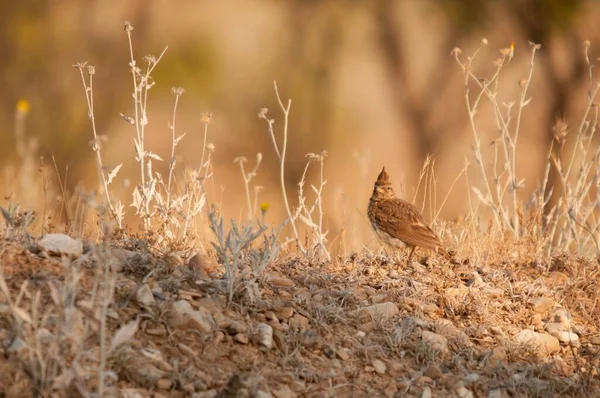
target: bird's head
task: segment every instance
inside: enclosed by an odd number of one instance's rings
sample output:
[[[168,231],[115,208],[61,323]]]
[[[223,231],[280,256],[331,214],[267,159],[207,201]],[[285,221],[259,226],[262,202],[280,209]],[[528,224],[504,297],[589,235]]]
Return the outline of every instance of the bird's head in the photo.
[[[394,192],[388,175],[386,171],[384,166],[378,177],[375,183],[372,198],[377,199],[390,199],[396,197]]]

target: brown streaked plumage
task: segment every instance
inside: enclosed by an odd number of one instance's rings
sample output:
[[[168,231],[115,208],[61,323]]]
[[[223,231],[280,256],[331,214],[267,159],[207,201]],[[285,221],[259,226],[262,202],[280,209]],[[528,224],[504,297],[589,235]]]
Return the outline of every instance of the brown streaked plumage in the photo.
[[[410,263],[416,247],[420,247],[432,250],[445,252],[442,242],[432,229],[424,223],[422,215],[415,206],[395,196],[391,183],[384,167],[378,177],[369,202],[368,217],[376,233],[384,243],[395,248],[411,247],[408,263]]]

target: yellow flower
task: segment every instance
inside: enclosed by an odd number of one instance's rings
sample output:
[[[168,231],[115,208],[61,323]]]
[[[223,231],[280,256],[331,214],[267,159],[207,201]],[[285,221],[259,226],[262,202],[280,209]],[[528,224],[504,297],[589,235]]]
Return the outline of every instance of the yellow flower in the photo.
[[[270,206],[271,205],[267,202],[264,202],[259,205],[260,209],[263,214],[267,212]]]
[[[512,58],[514,55],[515,45],[514,41],[511,41],[510,44],[510,52],[509,56]]]
[[[28,101],[24,99],[20,99],[17,103],[16,106],[17,113],[26,114],[30,111],[30,105]]]

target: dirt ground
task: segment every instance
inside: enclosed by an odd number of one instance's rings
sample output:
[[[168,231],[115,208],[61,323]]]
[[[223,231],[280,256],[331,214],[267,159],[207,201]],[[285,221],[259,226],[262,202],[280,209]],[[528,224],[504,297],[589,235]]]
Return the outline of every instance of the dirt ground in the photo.
[[[0,396],[97,396],[101,382],[103,396],[138,397],[460,397],[499,397],[600,396],[599,369],[600,348],[597,262],[565,256],[542,263],[491,263],[423,257],[408,266],[405,257],[391,258],[378,254],[355,254],[326,263],[315,263],[290,255],[270,267],[264,277],[240,288],[244,294],[227,303],[223,266],[206,254],[187,260],[174,255],[156,257],[138,248],[85,249],[83,256],[74,261],[51,255],[38,247],[3,241],[0,268],[10,297],[0,288]],[[107,283],[114,282],[114,295],[110,301],[97,300]],[[102,348],[106,352],[103,378],[99,378]],[[115,274],[107,275],[108,263]]]

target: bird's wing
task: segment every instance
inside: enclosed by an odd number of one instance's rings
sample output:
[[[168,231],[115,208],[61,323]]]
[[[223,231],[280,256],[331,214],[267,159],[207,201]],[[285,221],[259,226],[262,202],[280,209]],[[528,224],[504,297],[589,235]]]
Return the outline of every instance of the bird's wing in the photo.
[[[431,249],[435,249],[444,246],[437,235],[424,223],[421,215],[417,208],[411,204],[396,198],[396,199],[379,203],[379,210],[376,215],[379,224],[387,233],[411,246],[417,246]]]

